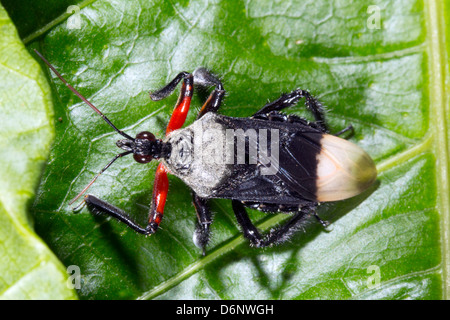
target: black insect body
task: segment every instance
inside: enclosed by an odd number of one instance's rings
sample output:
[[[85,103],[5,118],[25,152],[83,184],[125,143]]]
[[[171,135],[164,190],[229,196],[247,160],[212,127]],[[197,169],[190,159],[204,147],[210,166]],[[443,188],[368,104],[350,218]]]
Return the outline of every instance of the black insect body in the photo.
[[[313,215],[325,224],[315,213],[319,202],[338,201],[357,195],[365,190],[375,181],[377,174],[375,164],[368,154],[356,145],[336,136],[351,128],[347,128],[335,135],[331,135],[326,124],[322,105],[306,91],[297,89],[264,106],[249,118],[228,117],[217,113],[225,93],[222,83],[204,68],[197,69],[193,74],[182,72],[163,88],[150,94],[151,100],[160,100],[171,94],[182,80],[181,93],[167,128],[165,138],[159,139],[149,132],[141,132],[134,138],[117,129],[101,112],[69,85],[43,57],[38,54],[71,90],[103,117],[106,122],[125,138],[117,142],[117,146],[124,150],[110,161],[91,182],[72,202],[79,198],[97,178],[107,168],[117,159],[125,155],[132,154],[138,163],[147,163],[156,158],[161,162],[156,171],[152,202],[147,226],[142,227],[123,211],[91,195],[85,195],[83,201],[91,210],[108,215],[124,223],[139,233],[146,235],[155,233],[162,219],[168,188],[167,173],[171,173],[184,181],[193,191],[193,201],[197,214],[198,224],[194,234],[194,243],[204,251],[210,237],[211,212],[208,207],[208,200],[214,198],[231,199],[234,212],[245,237],[256,247],[263,247],[284,242],[300,227],[305,216]],[[265,235],[261,234],[248,217],[246,207],[254,208],[267,212],[285,212],[294,214],[290,221]],[[189,109],[194,85],[215,87],[200,111],[196,122],[182,129]],[[311,122],[294,115],[285,115],[280,111],[296,104],[302,97],[316,120]]]

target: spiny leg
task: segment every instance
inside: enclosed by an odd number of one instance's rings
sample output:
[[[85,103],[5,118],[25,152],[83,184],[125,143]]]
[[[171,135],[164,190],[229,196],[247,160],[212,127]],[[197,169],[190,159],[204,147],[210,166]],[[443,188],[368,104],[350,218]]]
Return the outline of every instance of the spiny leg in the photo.
[[[206,246],[210,239],[210,226],[212,222],[212,217],[207,203],[207,199],[199,197],[196,193],[193,193],[193,202],[197,215],[198,222],[193,236],[194,244],[198,247],[202,249],[203,256],[206,252]]]
[[[261,234],[251,221],[243,204],[239,201],[233,199],[232,205],[236,218],[242,229],[244,235],[255,247],[267,247],[276,244],[280,244],[286,241],[297,231],[302,227],[305,217],[314,214],[314,207],[308,207],[303,209],[295,214],[294,217],[285,224],[278,228],[272,230],[266,235],[261,235]]]
[[[273,111],[280,111],[285,108],[293,106],[302,98],[305,98],[305,104],[312,113],[315,119],[316,124],[320,126],[324,132],[329,132],[328,127],[325,121],[324,111],[322,106],[320,102],[316,99],[307,91],[299,89],[296,89],[290,93],[284,94],[278,99],[265,105],[265,106],[252,116],[257,118],[257,117],[264,114],[267,114]]]

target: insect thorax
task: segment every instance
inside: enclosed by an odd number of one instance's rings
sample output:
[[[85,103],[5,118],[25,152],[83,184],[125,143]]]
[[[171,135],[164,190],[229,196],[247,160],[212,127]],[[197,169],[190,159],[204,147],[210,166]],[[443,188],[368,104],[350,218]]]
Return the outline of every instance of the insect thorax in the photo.
[[[201,197],[210,197],[216,188],[222,184],[232,173],[233,165],[227,163],[226,144],[226,129],[223,124],[217,121],[219,116],[213,113],[207,113],[203,117],[184,129],[180,129],[173,132],[164,140],[171,144],[171,153],[169,158],[163,160],[164,164],[169,171],[181,179]]]

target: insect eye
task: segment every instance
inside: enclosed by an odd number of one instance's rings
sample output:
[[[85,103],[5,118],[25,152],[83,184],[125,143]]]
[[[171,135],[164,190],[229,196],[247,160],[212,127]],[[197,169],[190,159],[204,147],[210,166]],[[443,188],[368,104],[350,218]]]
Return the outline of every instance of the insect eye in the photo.
[[[152,161],[153,157],[150,155],[142,155],[134,154],[133,156],[135,161],[142,164],[148,163]]]
[[[155,137],[151,132],[145,131],[138,133],[136,137],[136,139],[143,139],[151,141],[154,141],[155,139]]]

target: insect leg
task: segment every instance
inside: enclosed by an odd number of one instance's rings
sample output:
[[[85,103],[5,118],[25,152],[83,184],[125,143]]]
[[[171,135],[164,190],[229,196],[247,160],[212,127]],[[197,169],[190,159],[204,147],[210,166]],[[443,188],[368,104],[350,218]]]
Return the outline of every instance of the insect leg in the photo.
[[[217,112],[221,105],[222,100],[225,94],[225,90],[221,90],[215,89],[210,95],[207,100],[202,107],[197,117],[197,119],[201,118],[202,116],[208,112]]]
[[[325,121],[324,111],[322,106],[320,102],[316,99],[307,91],[299,89],[296,89],[290,93],[284,94],[278,99],[265,105],[265,106],[253,115],[253,117],[269,113],[273,111],[280,111],[285,108],[293,106],[302,98],[305,98],[305,104],[310,111],[312,112],[315,119],[316,124],[322,128],[324,132],[328,132],[328,128]]]
[[[318,222],[322,224],[321,225],[325,228],[326,228],[331,224],[328,221],[324,220],[323,221],[317,213],[314,213],[314,215]]]
[[[281,111],[282,109],[290,107],[295,105],[303,96],[301,92],[303,90],[295,90],[290,93],[286,94],[283,94],[281,97],[274,101],[267,104],[257,112],[253,115],[253,117],[264,114],[267,114],[273,111]]]
[[[95,213],[104,214],[108,215],[124,223],[131,228],[137,232],[146,235],[153,234],[156,230],[152,230],[150,224],[145,228],[139,225],[122,210],[94,196],[90,195],[85,195],[84,200],[90,210]]]
[[[164,213],[164,208],[166,201],[168,192],[169,184],[167,174],[167,170],[164,165],[160,163],[157,168],[155,175],[155,179],[153,189],[152,201],[149,216],[148,224],[152,230],[156,231],[160,224]]]
[[[305,217],[309,216],[314,213],[313,207],[305,209],[296,213],[293,218],[284,225],[278,228],[272,230],[266,235],[262,236],[258,230],[251,221],[243,204],[239,201],[233,199],[232,203],[233,209],[238,222],[242,229],[244,235],[255,247],[267,247],[276,244],[280,244],[286,241],[297,231],[302,227]]]
[[[183,82],[178,100],[168,125],[166,129],[166,135],[173,131],[178,129],[182,127],[186,119],[189,110],[192,97],[193,93],[193,76],[190,74],[184,78]]]
[[[206,254],[205,249],[210,239],[210,226],[212,222],[211,212],[210,211],[207,203],[207,199],[199,197],[196,193],[193,193],[193,200],[194,206],[196,210],[198,222],[196,229],[194,233],[193,239],[196,246],[202,249],[204,255]]]
[[[203,86],[215,86],[214,91],[210,95],[207,100],[202,107],[196,119],[202,118],[201,117],[208,112],[217,112],[221,105],[223,98],[225,94],[225,91],[221,82],[217,77],[210,73],[207,69],[203,68],[199,68],[194,71],[194,83]]]
[[[153,101],[157,101],[165,98],[171,94],[175,89],[178,84],[181,80],[191,78],[192,80],[192,74],[191,74],[187,72],[180,72],[177,76],[164,87],[154,92],[150,92],[150,97]]]
[[[157,169],[156,174],[151,209],[149,214],[148,223],[145,228],[136,223],[131,217],[122,210],[92,195],[87,195],[84,197],[84,201],[90,210],[96,213],[108,215],[124,223],[137,232],[145,235],[149,235],[156,232],[162,219],[168,188],[168,181],[166,169],[161,163]]]
[[[203,86],[214,86],[219,90],[223,90],[223,86],[221,82],[218,78],[205,68],[201,67],[195,70],[193,74],[194,76],[194,83]]]
[[[257,247],[263,246],[263,240],[261,235],[258,229],[253,224],[248,216],[247,212],[245,208],[241,202],[236,200],[232,200],[232,206],[237,220],[242,229],[244,237],[248,239],[251,243]]]
[[[181,128],[185,121],[190,105],[191,100],[193,93],[193,83],[203,86],[214,86],[216,87],[202,108],[197,118],[199,118],[209,111],[217,112],[221,104],[225,91],[223,90],[223,86],[220,80],[206,69],[204,68],[197,68],[193,74],[185,72],[180,73],[170,82],[163,88],[152,93],[150,93],[150,98],[155,101],[163,99],[172,93],[180,81],[183,80],[183,82],[179,98],[166,131],[167,134],[174,130]]]
[[[183,80],[182,86],[178,100],[168,125],[166,129],[166,135],[173,131],[182,127],[186,119],[189,110],[192,97],[193,93],[193,74],[185,72],[181,72],[170,82],[164,87],[154,92],[150,92],[150,97],[153,101],[157,101],[167,97],[173,92],[180,81]]]
[[[223,98],[225,94],[225,90],[220,90],[216,88],[210,95],[207,100],[202,107],[197,117],[197,119],[201,118],[202,116],[208,112],[217,112],[221,105],[222,101]]]
[[[345,133],[345,132],[352,131],[352,132],[354,131],[354,127],[352,125],[348,125],[347,127],[334,134],[335,136],[339,136]]]

